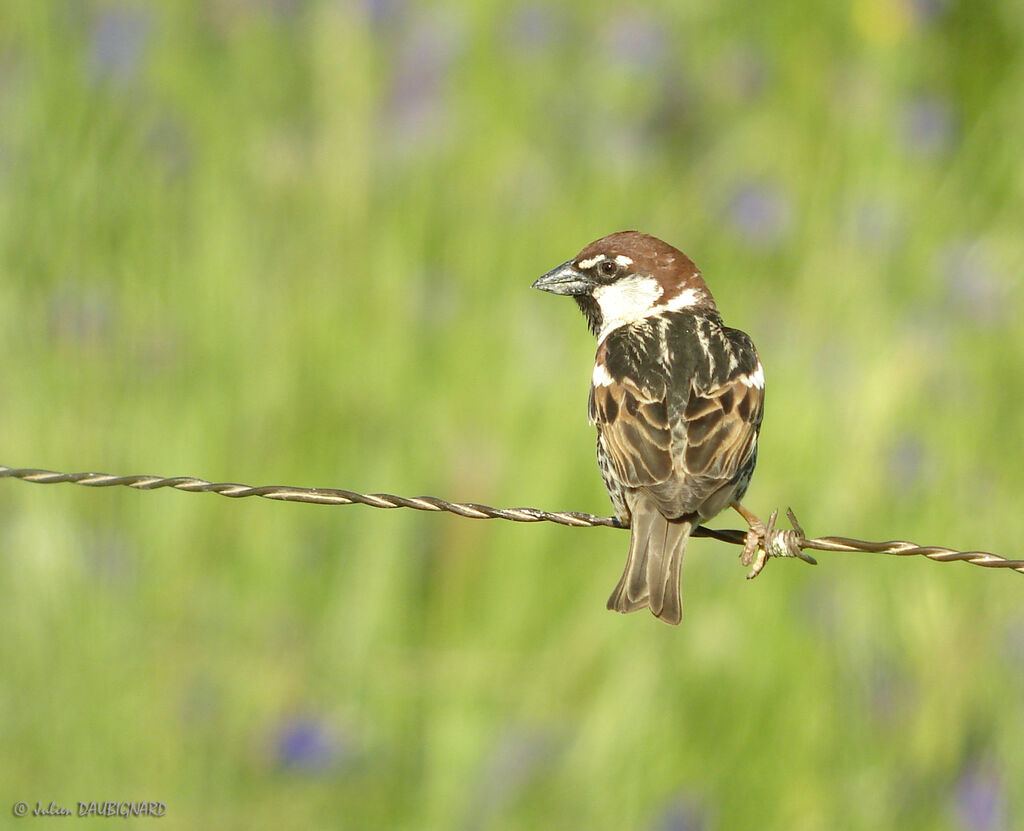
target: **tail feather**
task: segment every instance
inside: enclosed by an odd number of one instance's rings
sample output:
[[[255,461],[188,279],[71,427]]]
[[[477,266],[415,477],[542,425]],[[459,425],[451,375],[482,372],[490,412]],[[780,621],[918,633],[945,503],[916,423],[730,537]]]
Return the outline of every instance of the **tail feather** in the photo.
[[[626,590],[628,598],[633,602],[641,603],[640,609],[646,604],[649,592],[647,577],[647,573],[649,565],[650,547],[650,542],[648,538],[638,539],[634,546],[631,534],[630,551],[633,557],[632,566],[624,571],[623,577],[627,579]]]
[[[668,521],[651,501],[639,494],[631,501],[632,525],[629,553],[624,571],[607,604],[609,609],[626,613],[649,607],[654,615],[668,623],[677,624],[681,621],[682,612],[680,592],[681,563],[692,526],[689,521]]]
[[[686,521],[670,522],[666,520],[663,545],[660,550],[663,556],[656,566],[654,559],[649,563],[648,572],[650,587],[650,607],[653,614],[668,623],[678,624],[682,617],[681,594],[680,582],[682,561],[692,525]]]
[[[648,607],[647,567],[648,547],[648,537],[631,532],[630,545],[625,568],[608,601],[607,607],[611,610],[627,613]]]

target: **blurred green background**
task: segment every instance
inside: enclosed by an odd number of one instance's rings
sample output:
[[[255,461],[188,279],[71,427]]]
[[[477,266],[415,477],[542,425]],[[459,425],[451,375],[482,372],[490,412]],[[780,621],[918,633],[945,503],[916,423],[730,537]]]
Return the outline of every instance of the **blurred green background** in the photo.
[[[761,514],[792,504],[810,534],[894,538],[1021,556],[1024,209],[1024,4],[930,0],[651,3],[632,7],[581,3],[241,0],[152,3],[0,2],[0,463],[20,467],[197,476],[219,481],[333,487],[607,513],[585,409],[594,343],[573,303],[529,290],[534,278],[602,234],[636,226],[682,247],[701,267],[728,322],[752,334],[766,366],[768,394],[759,468],[746,503]],[[818,568],[778,561],[749,583],[730,546],[695,540],[684,564],[684,625],[604,611],[626,555],[626,533],[157,492],[37,486],[0,481],[0,777],[5,813],[15,801],[163,800],[162,828],[637,829],[1012,829],[1024,824],[1024,582],[1015,574],[869,555],[822,554]]]

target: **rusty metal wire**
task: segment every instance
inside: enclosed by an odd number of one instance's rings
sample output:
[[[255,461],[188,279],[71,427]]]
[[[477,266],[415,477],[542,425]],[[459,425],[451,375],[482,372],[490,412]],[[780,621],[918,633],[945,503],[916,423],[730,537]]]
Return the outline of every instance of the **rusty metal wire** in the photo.
[[[615,518],[570,511],[548,511],[526,507],[501,509],[479,504],[451,502],[432,496],[404,497],[383,493],[366,494],[340,489],[324,489],[283,486],[252,486],[235,483],[216,483],[192,477],[161,477],[149,475],[118,476],[96,472],[63,473],[38,469],[22,469],[0,466],[0,479],[9,478],[37,484],[71,483],[89,487],[125,486],[141,490],[168,488],[190,492],[209,492],[232,498],[256,496],[279,501],[332,505],[361,504],[378,508],[410,508],[423,511],[446,512],[473,519],[502,519],[517,522],[549,522],[574,527],[626,527]],[[774,528],[776,513],[772,514],[760,546],[763,556],[749,576],[756,576],[768,557],[797,557],[814,565],[815,560],[804,552],[808,549],[817,551],[875,553],[899,556],[923,556],[939,562],[962,561],[988,568],[1008,569],[1024,574],[1024,560],[1012,560],[985,551],[961,551],[935,546],[922,546],[906,541],[873,542],[841,537],[806,538],[792,511],[787,510],[793,530]],[[734,529],[720,530],[699,526],[691,534],[743,546],[748,542],[748,532]]]

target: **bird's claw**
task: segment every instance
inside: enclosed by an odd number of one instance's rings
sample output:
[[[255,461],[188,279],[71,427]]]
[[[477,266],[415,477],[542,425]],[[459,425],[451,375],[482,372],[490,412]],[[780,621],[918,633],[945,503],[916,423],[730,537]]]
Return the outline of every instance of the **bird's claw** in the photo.
[[[766,556],[763,543],[767,536],[768,530],[758,518],[749,522],[749,529],[746,534],[744,545],[740,558],[742,565],[746,567],[753,565],[753,569],[748,577],[752,577],[759,573],[763,567]]]
[[[791,508],[787,508],[787,514],[793,529],[776,529],[775,524],[779,510],[772,511],[767,526],[755,517],[748,519],[749,529],[746,535],[741,559],[742,565],[752,567],[746,578],[753,579],[762,571],[770,557],[795,557],[813,565],[818,564],[814,558],[803,551],[802,546],[805,540],[804,532]]]

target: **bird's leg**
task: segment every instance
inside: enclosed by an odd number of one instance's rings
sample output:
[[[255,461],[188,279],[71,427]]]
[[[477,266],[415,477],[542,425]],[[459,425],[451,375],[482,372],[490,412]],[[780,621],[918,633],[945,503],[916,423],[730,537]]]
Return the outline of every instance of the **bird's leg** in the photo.
[[[733,502],[732,506],[743,518],[747,522],[749,527],[740,557],[742,564],[746,567],[752,567],[747,579],[752,579],[760,573],[767,561],[768,555],[766,541],[770,533],[769,528],[754,514],[738,502]],[[769,525],[774,526],[775,513],[773,513]]]

